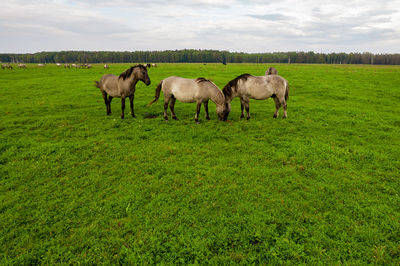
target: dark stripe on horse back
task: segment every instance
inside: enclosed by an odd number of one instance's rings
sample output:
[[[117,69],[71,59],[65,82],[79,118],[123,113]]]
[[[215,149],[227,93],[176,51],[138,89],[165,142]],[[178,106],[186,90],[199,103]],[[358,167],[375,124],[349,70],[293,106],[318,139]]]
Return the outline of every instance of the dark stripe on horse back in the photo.
[[[200,83],[203,82],[209,82],[211,81],[203,77],[200,77],[196,79],[196,82]]]
[[[253,76],[249,74],[243,74],[230,81],[228,83],[223,89],[223,92],[225,96],[231,96],[232,92],[232,87],[236,87],[239,80],[247,80],[248,77]]]

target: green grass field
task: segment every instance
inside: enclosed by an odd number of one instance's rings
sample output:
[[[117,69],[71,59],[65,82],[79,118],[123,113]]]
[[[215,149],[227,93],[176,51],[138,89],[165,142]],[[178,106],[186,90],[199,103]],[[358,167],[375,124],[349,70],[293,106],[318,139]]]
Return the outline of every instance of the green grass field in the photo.
[[[190,78],[203,77],[210,78],[221,88],[230,80],[243,73],[263,75],[269,64],[162,64],[149,70],[151,86],[138,83],[135,101],[136,118],[130,117],[128,99],[125,120],[120,119],[120,100],[115,98],[112,103],[112,114],[108,117],[100,91],[92,83],[106,73],[119,74],[131,65],[118,64],[105,71],[99,64],[92,69],[65,69],[49,65],[41,69],[29,64],[28,69],[0,70],[0,230],[0,264],[79,264],[156,264],[226,264],[230,263],[295,264],[400,264],[400,66],[326,65],[273,65],[289,82],[288,119],[273,119],[274,101],[250,101],[251,120],[240,120],[240,102],[234,99],[228,122],[218,122],[214,104],[210,102],[210,121],[205,120],[203,107],[199,125],[194,122],[195,104],[176,102],[175,111],[180,120],[163,122],[162,99],[148,108],[146,104],[154,98],[155,87],[161,79],[173,75]]]

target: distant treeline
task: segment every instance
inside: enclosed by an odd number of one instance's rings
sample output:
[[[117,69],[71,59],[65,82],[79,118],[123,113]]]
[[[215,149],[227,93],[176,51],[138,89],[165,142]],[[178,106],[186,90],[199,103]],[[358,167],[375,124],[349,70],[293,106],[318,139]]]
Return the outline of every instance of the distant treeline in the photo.
[[[0,61],[14,63],[125,63],[138,62],[149,63],[153,62],[168,63],[308,63],[331,64],[375,64],[396,65],[400,65],[400,54],[383,54],[361,53],[334,53],[294,52],[256,53],[243,53],[212,50],[186,50],[150,51],[121,52],[103,51],[71,51],[49,52],[42,52],[30,54],[0,54]]]

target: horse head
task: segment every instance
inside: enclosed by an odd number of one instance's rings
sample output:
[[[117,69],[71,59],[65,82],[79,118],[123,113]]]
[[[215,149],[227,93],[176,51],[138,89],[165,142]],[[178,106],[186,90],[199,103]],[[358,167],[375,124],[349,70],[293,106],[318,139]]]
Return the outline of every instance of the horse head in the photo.
[[[134,74],[136,80],[140,80],[146,84],[147,86],[150,85],[151,82],[147,72],[147,68],[144,66],[140,64],[139,64],[128,69],[122,73],[120,74],[119,78],[121,78],[124,80],[131,77],[132,74]]]

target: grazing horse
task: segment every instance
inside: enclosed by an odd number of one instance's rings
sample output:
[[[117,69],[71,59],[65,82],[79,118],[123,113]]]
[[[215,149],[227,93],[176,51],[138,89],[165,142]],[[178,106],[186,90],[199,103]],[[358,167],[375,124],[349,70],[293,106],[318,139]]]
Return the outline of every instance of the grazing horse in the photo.
[[[177,120],[174,110],[174,107],[176,99],[182,102],[191,103],[196,102],[197,104],[195,119],[197,124],[201,106],[203,102],[206,113],[206,119],[209,120],[208,105],[208,101],[211,99],[216,105],[216,111],[220,120],[224,120],[225,114],[225,101],[224,96],[220,89],[211,81],[204,78],[190,79],[172,76],[161,81],[156,88],[155,99],[148,104],[149,106],[158,100],[162,88],[164,95],[164,120],[168,120],[167,110],[169,102],[172,118]]]
[[[276,75],[278,74],[278,70],[277,72],[276,68],[273,67],[269,67],[265,73],[265,75]]]
[[[118,76],[110,74],[103,75],[100,81],[95,81],[95,86],[101,89],[106,106],[107,115],[111,114],[111,107],[110,105],[112,98],[121,98],[121,106],[122,108],[121,119],[124,119],[125,98],[129,96],[131,112],[132,117],[135,117],[134,111],[134,107],[133,103],[136,84],[139,80],[143,82],[148,86],[151,82],[147,72],[147,70],[144,66],[139,64],[128,69],[122,73]]]
[[[144,66],[147,68],[151,68],[151,63],[150,65],[149,63]]]
[[[153,67],[157,67],[157,64],[153,63],[150,65]]]
[[[287,80],[277,75],[255,76],[248,74],[243,74],[228,82],[223,91],[225,97],[227,112],[226,119],[231,109],[231,102],[233,98],[238,97],[240,98],[241,106],[241,118],[244,118],[243,110],[245,106],[247,115],[247,119],[250,119],[249,108],[249,99],[263,100],[271,97],[274,98],[276,110],[275,109],[274,118],[278,117],[278,112],[281,105],[283,106],[284,111],[283,118],[287,117],[287,102],[289,94],[289,86]]]
[[[3,69],[7,68],[8,69],[13,69],[12,65],[8,64],[2,64],[1,67]]]
[[[45,67],[45,64],[41,64],[41,63],[36,66],[40,67],[38,68]]]
[[[109,65],[107,64],[105,64],[104,67],[104,69],[109,69]]]
[[[22,63],[21,63],[17,65],[19,66],[17,67],[22,68],[26,68],[26,65]]]

